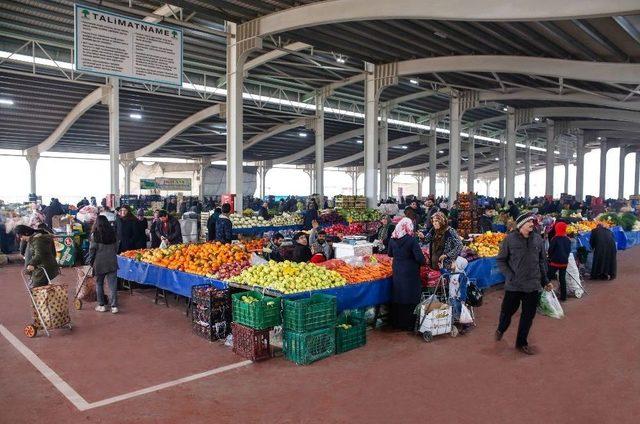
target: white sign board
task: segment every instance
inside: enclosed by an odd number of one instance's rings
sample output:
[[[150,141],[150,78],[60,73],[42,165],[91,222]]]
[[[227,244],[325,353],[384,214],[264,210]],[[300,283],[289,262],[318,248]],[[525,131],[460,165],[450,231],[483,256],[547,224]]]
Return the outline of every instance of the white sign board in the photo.
[[[150,23],[103,10],[76,4],[75,9],[75,62],[77,71],[101,75],[113,76],[150,83],[177,86],[182,86],[183,50],[183,35],[181,29]]]

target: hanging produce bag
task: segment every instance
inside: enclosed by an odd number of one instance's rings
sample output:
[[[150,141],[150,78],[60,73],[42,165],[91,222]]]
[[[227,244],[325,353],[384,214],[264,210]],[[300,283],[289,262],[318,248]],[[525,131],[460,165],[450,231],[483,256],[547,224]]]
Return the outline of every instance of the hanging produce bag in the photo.
[[[564,313],[562,308],[554,292],[550,291],[544,290],[540,295],[537,311],[542,314],[553,318],[560,319],[564,317]]]

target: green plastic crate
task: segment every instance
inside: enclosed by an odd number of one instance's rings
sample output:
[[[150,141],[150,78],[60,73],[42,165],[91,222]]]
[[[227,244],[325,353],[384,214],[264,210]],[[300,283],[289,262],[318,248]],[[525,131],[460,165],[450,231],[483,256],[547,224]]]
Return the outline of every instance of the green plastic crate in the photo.
[[[366,344],[366,322],[362,313],[349,313],[352,311],[345,311],[345,313],[341,314],[338,318],[335,330],[336,336],[336,353],[339,354],[358,348]],[[351,325],[351,328],[345,329],[339,326],[342,324],[346,324]]]
[[[233,321],[257,330],[261,330],[282,324],[281,305],[280,299],[263,295],[262,293],[255,291],[246,291],[232,294],[232,313]],[[241,301],[242,296],[249,296],[260,299],[258,302],[248,303]]]
[[[299,365],[306,365],[333,355],[335,351],[335,329],[332,327],[313,331],[300,333],[291,331],[285,331],[283,341],[283,351],[286,358]]]
[[[312,297],[294,300],[284,299],[283,304],[283,326],[285,330],[300,332],[312,331],[317,329],[335,326],[336,320],[337,303],[335,296],[319,294],[313,294]]]

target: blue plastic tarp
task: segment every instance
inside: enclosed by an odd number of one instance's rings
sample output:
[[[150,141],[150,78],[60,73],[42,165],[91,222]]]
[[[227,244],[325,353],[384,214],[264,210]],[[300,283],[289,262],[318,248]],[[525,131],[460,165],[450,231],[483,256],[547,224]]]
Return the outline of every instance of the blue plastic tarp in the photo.
[[[338,312],[348,309],[364,308],[377,305],[388,303],[390,302],[391,294],[392,278],[388,278],[357,284],[352,284],[344,286],[310,292],[306,292],[282,295],[286,299],[297,299],[306,298],[315,293],[325,294],[329,295],[336,296]]]
[[[202,276],[169,269],[144,262],[142,262],[118,256],[118,277],[141,284],[153,286],[187,297],[191,297],[191,287],[196,285],[205,284],[211,284],[218,288],[225,288],[228,286],[224,282]]]
[[[640,245],[640,231],[629,231],[624,233],[627,240],[627,248],[635,246]]]
[[[507,226],[503,224],[494,224],[493,223],[492,228],[494,232],[499,232],[506,233],[507,231]]]
[[[613,234],[618,250],[625,250],[632,245],[628,245],[626,233],[618,226],[610,228]],[[588,250],[592,250],[589,242],[590,236],[590,232],[586,232],[584,233],[579,233],[576,237],[577,247],[583,247]]]
[[[497,266],[496,257],[490,257],[488,258],[480,258],[469,263],[465,271],[467,275],[470,279],[475,279],[477,286],[482,289],[488,287],[505,282],[505,279]]]

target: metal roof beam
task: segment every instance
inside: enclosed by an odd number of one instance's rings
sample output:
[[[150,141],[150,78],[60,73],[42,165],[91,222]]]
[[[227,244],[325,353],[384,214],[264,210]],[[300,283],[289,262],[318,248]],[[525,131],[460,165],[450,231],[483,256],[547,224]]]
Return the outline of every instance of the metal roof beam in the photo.
[[[31,155],[38,154],[50,150],[67,132],[78,119],[83,116],[85,112],[95,105],[101,102],[109,93],[109,86],[100,86],[93,91],[79,102],[64,118],[55,130],[43,141],[36,146],[26,149],[23,153],[26,155]]]
[[[528,89],[515,90],[504,93],[499,93],[491,91],[480,91],[479,96],[480,101],[497,101],[520,100],[555,101],[590,104],[609,107],[631,110],[640,111],[640,101],[624,102],[622,97],[618,95],[619,100],[613,100],[595,94],[577,93],[554,94]]]
[[[640,64],[622,63],[596,63],[583,61],[523,56],[491,56],[474,55],[470,56],[456,56],[416,59],[398,62],[397,67],[398,76],[406,76],[424,73],[451,72],[489,72],[531,74],[580,80],[637,84],[640,73]]]
[[[607,50],[619,60],[624,61],[628,60],[628,56],[614,44],[608,39],[604,36],[594,27],[589,22],[582,20],[577,19],[573,19],[572,22],[581,30],[597,43]]]
[[[527,21],[554,20],[636,14],[640,9],[637,0],[599,1],[567,0],[560,2],[553,0],[529,0],[519,2],[517,7],[506,7],[503,0],[488,0],[481,2],[459,2],[453,3],[449,0],[432,0],[428,2],[421,0],[398,0],[391,2],[387,0],[336,0],[329,2],[318,2],[288,9],[258,18],[259,36],[279,33],[296,29],[340,22],[374,20],[405,19],[454,20],[479,21]]]
[[[632,22],[630,22],[628,18],[624,16],[615,16],[613,18],[622,29],[633,39],[640,44],[640,30],[634,26]]]
[[[121,159],[128,160],[134,160],[140,157],[147,156],[165,145],[174,138],[179,135],[192,126],[204,120],[218,115],[223,116],[225,113],[225,103],[219,103],[208,107],[184,119],[169,130],[155,141],[144,147],[131,152],[121,154]]]
[[[535,24],[552,35],[561,40],[572,47],[578,49],[579,53],[585,58],[589,60],[596,61],[601,59],[591,50],[572,36],[560,28],[556,23],[548,21],[541,21],[539,22],[535,22]]]

